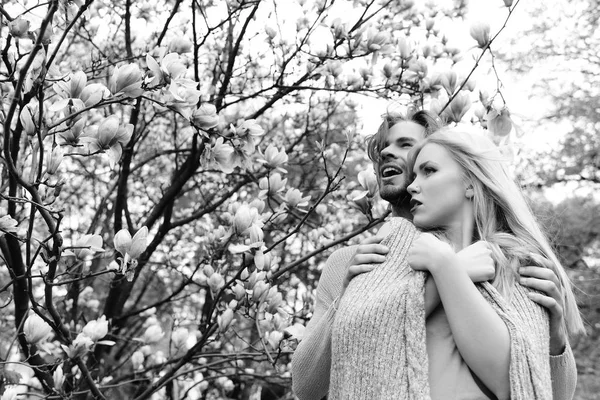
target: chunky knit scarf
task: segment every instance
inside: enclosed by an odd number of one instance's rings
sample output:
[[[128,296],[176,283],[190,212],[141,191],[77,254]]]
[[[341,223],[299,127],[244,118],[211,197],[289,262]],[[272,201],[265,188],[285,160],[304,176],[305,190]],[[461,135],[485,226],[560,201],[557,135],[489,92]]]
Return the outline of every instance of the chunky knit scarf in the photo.
[[[406,262],[407,252],[418,233],[412,224],[400,218],[393,218],[391,233],[381,242],[391,249],[384,262],[368,273],[357,276],[351,282],[339,303],[332,330],[332,357],[329,399],[411,399],[429,399],[428,366],[426,339],[424,295],[426,274],[412,270]],[[544,400],[552,398],[548,356],[548,317],[545,311],[527,298],[526,291],[517,284],[509,302],[490,284],[486,283],[479,286],[480,291],[504,321],[510,332],[511,344],[510,377],[511,400]]]

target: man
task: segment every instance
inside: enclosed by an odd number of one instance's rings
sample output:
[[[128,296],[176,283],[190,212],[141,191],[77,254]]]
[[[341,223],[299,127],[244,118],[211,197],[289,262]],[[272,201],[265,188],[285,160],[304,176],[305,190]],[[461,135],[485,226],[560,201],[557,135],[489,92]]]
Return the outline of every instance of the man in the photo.
[[[357,275],[371,271],[384,261],[389,249],[380,243],[384,236],[385,225],[376,236],[366,239],[357,246],[351,246],[338,250],[331,255],[323,272],[317,291],[317,299],[313,316],[307,327],[304,339],[299,345],[292,361],[293,390],[301,400],[322,398],[328,392],[331,357],[331,330],[338,302],[350,281]],[[375,166],[381,198],[390,203],[393,216],[412,219],[409,203],[410,197],[407,192],[406,165],[408,153],[413,146],[443,125],[438,117],[426,111],[409,110],[406,116],[387,114],[377,133],[368,139],[368,153]],[[531,299],[550,310],[551,353],[551,366],[555,398],[571,399],[575,388],[576,374],[574,361],[566,335],[561,329],[563,303],[557,278],[550,269],[538,267],[522,267],[522,284],[544,292]],[[450,329],[447,324],[433,280],[428,278],[425,296],[428,339],[442,331],[444,349],[452,346]],[[445,355],[434,352],[436,358],[430,367],[430,372],[437,366],[438,370],[432,373],[444,374],[445,363],[455,363],[460,356],[457,351],[446,351]],[[493,264],[481,267],[474,264],[473,273],[469,273],[474,282],[492,279],[494,272]],[[432,397],[445,398],[444,383],[432,388]],[[474,245],[464,260],[477,260],[479,249]],[[471,385],[477,384],[484,393],[489,394],[473,373]],[[457,386],[457,382],[447,382],[449,386]]]

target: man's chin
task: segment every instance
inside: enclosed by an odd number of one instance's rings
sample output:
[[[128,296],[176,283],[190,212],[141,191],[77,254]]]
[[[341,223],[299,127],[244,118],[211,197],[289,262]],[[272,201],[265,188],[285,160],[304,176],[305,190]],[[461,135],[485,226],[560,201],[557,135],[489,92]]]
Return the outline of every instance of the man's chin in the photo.
[[[407,191],[405,187],[395,186],[384,186],[380,188],[380,197],[391,204],[393,208],[397,209],[399,211],[405,211],[410,213],[410,204],[411,196]]]

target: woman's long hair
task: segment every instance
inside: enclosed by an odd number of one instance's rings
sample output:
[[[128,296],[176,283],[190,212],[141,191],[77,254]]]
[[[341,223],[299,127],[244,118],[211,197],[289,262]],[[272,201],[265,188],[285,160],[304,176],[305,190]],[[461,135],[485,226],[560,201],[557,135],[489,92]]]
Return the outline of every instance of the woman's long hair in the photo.
[[[489,243],[496,266],[496,275],[492,284],[502,293],[510,297],[510,289],[518,277],[518,268],[523,265],[534,265],[536,255],[544,257],[551,262],[553,270],[560,281],[565,297],[564,324],[570,336],[586,332],[573,294],[571,282],[539,225],[520,188],[508,173],[507,164],[497,147],[483,134],[470,133],[449,128],[445,128],[433,134],[413,148],[409,161],[409,176],[411,176],[415,160],[421,149],[428,143],[435,143],[445,148],[462,168],[465,180],[473,187],[473,199],[476,229],[474,240],[483,240]]]

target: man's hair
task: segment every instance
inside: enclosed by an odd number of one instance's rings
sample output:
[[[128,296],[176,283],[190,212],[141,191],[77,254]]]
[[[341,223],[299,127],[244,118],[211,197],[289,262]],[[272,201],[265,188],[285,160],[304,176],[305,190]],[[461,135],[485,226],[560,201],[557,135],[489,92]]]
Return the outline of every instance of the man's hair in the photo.
[[[586,332],[572,291],[570,280],[555,254],[545,234],[539,225],[523,193],[508,170],[507,160],[493,143],[484,133],[473,133],[455,128],[444,128],[414,146],[408,160],[408,176],[412,175],[416,159],[423,147],[430,143],[443,147],[461,167],[464,179],[472,187],[475,223],[475,240],[484,240],[489,244],[496,267],[496,275],[493,281],[494,286],[503,294],[510,294],[512,286],[518,277],[518,268],[533,261],[531,254],[539,255],[550,261],[553,270],[559,279],[565,294],[564,324],[570,335]]]
[[[386,142],[389,131],[394,125],[400,122],[413,122],[421,126],[425,129],[425,137],[438,130],[443,126],[442,120],[435,114],[426,110],[418,110],[414,107],[409,107],[405,115],[398,113],[388,112],[382,116],[384,120],[375,134],[370,136],[366,139],[368,156],[374,163],[379,164],[381,151],[386,147]]]

